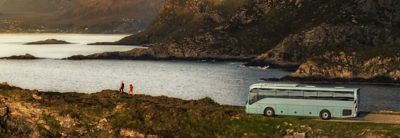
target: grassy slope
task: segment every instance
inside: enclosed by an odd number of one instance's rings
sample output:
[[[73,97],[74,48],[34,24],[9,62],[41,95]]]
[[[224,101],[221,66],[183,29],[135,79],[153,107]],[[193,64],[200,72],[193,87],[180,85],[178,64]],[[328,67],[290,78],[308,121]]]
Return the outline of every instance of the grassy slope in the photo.
[[[245,115],[243,107],[220,105],[207,98],[199,100],[193,100],[189,101],[164,97],[153,97],[142,95],[131,96],[126,94],[120,94],[114,91],[105,91],[93,94],[63,93],[46,93],[28,90],[24,90],[6,85],[0,85],[0,103],[2,110],[5,102],[8,107],[10,112],[7,116],[1,116],[0,126],[1,125],[0,136],[21,136],[25,135],[58,136],[64,135],[69,136],[96,137],[119,137],[125,135],[124,131],[128,130],[137,134],[154,135],[169,137],[254,137],[277,136],[291,135],[295,132],[307,132],[307,136],[344,136],[349,137],[372,136],[399,136],[400,126],[396,125],[364,123],[349,123],[329,122],[308,118],[285,117],[267,118],[260,115]],[[21,110],[24,106],[20,105],[26,105],[28,111]],[[38,119],[31,124],[26,120],[34,120]],[[68,119],[59,119],[63,117]]]

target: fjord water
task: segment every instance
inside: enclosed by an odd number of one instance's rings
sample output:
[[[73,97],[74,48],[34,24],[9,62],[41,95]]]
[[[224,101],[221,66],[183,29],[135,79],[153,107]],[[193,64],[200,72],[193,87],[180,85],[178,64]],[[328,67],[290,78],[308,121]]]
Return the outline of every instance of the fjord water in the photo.
[[[261,70],[256,68],[252,68],[242,67],[240,62],[216,62],[186,61],[138,61],[116,60],[84,60],[80,61],[58,60],[56,58],[64,58],[72,55],[81,54],[90,54],[100,52],[129,50],[136,47],[128,46],[88,46],[84,44],[100,41],[115,41],[127,35],[122,35],[52,34],[0,34],[0,57],[29,53],[39,57],[51,58],[53,59],[29,60],[0,60],[0,82],[6,82],[23,88],[57,92],[81,92],[88,93],[97,92],[106,89],[112,89],[117,90],[122,79],[126,84],[133,83],[135,88],[136,93],[158,96],[162,95],[172,97],[187,99],[198,99],[206,97],[210,97],[216,101],[223,104],[244,105],[247,99],[248,88],[251,84],[259,82],[259,78],[279,78],[291,73],[278,69]],[[322,85],[332,87],[337,86],[341,86],[353,88],[361,88],[361,110],[365,111],[384,110],[389,110],[400,111],[399,98],[400,100],[400,86],[354,85],[333,85]],[[69,41],[77,44],[67,45],[41,45],[27,46],[22,44],[27,42],[47,39],[54,38]]]
[[[14,55],[23,55],[28,53],[37,57],[46,58],[63,58],[68,57],[74,55],[87,55],[95,53],[114,51],[126,51],[136,47],[134,46],[115,46],[93,45],[87,45],[88,43],[101,42],[112,42],[118,40],[128,35],[114,35],[92,34],[0,34],[0,57],[6,57]],[[46,45],[25,45],[25,43],[45,40],[48,39],[54,39],[63,40],[74,44],[52,45],[54,44]]]
[[[208,96],[221,103],[241,105],[245,103],[249,85],[258,81],[260,77],[278,77],[288,74],[286,72],[275,69],[267,72],[262,70],[240,67],[241,63],[231,62],[213,63],[203,62],[165,61],[132,61],[98,60],[71,61],[45,59],[47,60],[20,60],[16,61],[10,60],[0,60],[0,80],[25,88],[47,91],[76,92],[97,92],[106,89],[118,89],[121,79],[127,84],[133,83],[136,93],[155,95],[162,95],[186,99],[196,99],[203,98]]]

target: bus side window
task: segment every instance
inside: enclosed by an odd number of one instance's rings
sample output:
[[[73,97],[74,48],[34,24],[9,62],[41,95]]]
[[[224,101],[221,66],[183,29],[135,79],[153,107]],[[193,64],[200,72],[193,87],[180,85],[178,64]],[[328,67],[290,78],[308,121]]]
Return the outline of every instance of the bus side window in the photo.
[[[276,91],[272,89],[261,89],[260,93],[259,94],[260,98],[259,96],[260,101],[261,99],[275,97],[276,93]]]
[[[276,96],[279,97],[288,97],[289,95],[289,91],[287,90],[276,90]]]
[[[325,99],[334,99],[333,94],[333,92],[325,91],[319,91],[318,94],[318,98]]]
[[[307,98],[317,98],[318,94],[316,91],[304,91],[304,97]]]
[[[292,90],[290,91],[289,92],[289,96],[292,97],[303,97],[303,91],[296,90]]]
[[[257,100],[258,102],[258,89],[252,89],[249,94],[249,103],[250,105],[256,102]]]
[[[354,93],[350,93],[346,92],[348,93],[344,92],[336,92],[335,91],[334,96],[336,100],[340,100],[353,101],[354,99]]]

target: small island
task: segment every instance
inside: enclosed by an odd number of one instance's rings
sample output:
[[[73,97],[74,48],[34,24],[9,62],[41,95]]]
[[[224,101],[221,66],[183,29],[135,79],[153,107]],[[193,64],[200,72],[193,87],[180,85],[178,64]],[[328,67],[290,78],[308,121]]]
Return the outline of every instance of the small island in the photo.
[[[71,43],[63,40],[51,39],[47,39],[47,40],[32,42],[26,43],[26,45],[38,45],[53,44],[73,44]]]
[[[5,59],[20,60],[29,60],[27,59],[31,60],[36,59],[40,59],[30,54],[26,54],[24,55],[15,55],[8,57],[0,57],[0,59]]]

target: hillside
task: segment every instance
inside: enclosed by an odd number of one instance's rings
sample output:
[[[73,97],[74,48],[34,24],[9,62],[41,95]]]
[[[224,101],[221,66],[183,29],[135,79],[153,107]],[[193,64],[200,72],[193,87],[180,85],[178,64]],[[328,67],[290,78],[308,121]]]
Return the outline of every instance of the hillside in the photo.
[[[400,74],[399,61],[394,58],[400,49],[400,9],[400,2],[395,0],[380,1],[368,0],[329,0],[323,1],[301,0],[200,0],[166,0],[166,1],[155,21],[143,32],[125,38],[113,44],[127,44],[142,45],[151,44],[147,50],[133,50],[129,52],[111,54],[113,58],[123,57],[125,59],[133,59],[137,57],[176,58],[196,59],[211,58],[226,58],[237,59],[256,58],[247,65],[299,66],[304,63],[294,75],[302,77],[343,78],[362,78],[387,77],[394,80],[399,80]],[[374,64],[367,66],[362,66],[368,69],[359,67],[376,58],[388,58],[381,67]],[[344,60],[333,60],[340,57],[340,53],[357,53],[350,56],[355,63]],[[94,54],[86,58],[108,58],[106,54]],[[329,53],[331,57],[327,56],[321,56]],[[347,68],[352,65],[357,68]],[[346,72],[351,74],[342,75]],[[75,57],[81,59],[85,57]],[[320,63],[325,63],[322,67]]]
[[[53,32],[57,33],[62,32],[91,33],[134,33],[143,29],[151,23],[158,13],[160,7],[163,3],[163,0],[95,0],[97,1],[89,0],[2,0],[0,3],[0,26],[0,32]]]
[[[268,118],[261,115],[247,115],[244,111],[244,107],[223,105],[216,104],[211,98],[206,98],[198,100],[183,100],[165,97],[154,97],[143,95],[137,95],[133,96],[109,90],[91,94],[73,93],[42,92],[35,90],[28,90],[3,84],[0,84],[0,137],[151,137],[155,138],[160,137],[266,137],[270,136],[277,137],[336,137],[340,136],[351,137],[398,137],[400,129],[398,125],[392,124],[377,124],[373,123],[321,121],[313,118],[291,117],[282,117]]]

